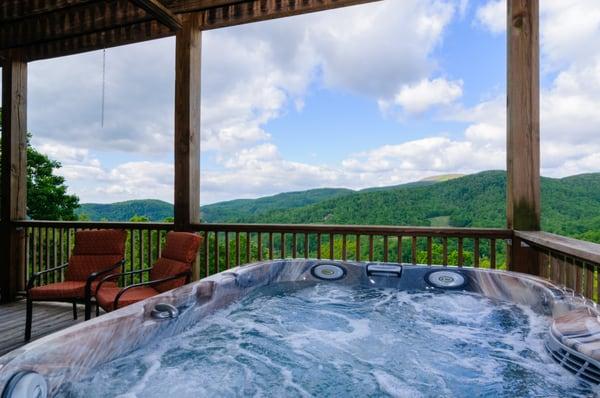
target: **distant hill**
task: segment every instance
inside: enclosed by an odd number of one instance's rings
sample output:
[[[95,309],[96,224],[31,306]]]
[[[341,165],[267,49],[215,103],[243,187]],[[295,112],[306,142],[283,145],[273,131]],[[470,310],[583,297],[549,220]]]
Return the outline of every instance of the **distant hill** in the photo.
[[[272,196],[255,199],[240,199],[203,206],[201,210],[202,214],[202,219],[206,222],[227,222],[231,223],[246,222],[249,220],[258,220],[264,215],[276,211],[285,211],[291,209],[304,207],[330,199],[343,197],[354,193],[355,191],[348,189],[342,189],[324,188],[305,191],[284,193]]]
[[[128,221],[134,216],[145,216],[151,221],[162,221],[173,216],[173,204],[158,200],[148,199],[146,200],[134,200],[122,202],[118,202],[109,204],[97,204],[91,203],[81,204],[75,213],[82,218],[87,218],[93,221]]]
[[[311,223],[478,227],[505,227],[506,172],[502,171],[487,171],[467,176],[444,176],[402,185],[353,191],[346,189],[318,189],[300,192],[292,192],[251,200],[235,200],[202,206],[203,222],[264,223]],[[583,239],[600,242],[600,173],[578,175],[560,179],[542,178],[542,211],[543,228],[548,231]],[[145,216],[156,222],[172,216],[172,204],[155,200],[123,202],[105,205],[83,204],[78,212],[88,215],[91,220],[103,220],[128,221],[134,215]]]
[[[421,181],[431,181],[440,182],[447,181],[465,176],[465,174],[446,174],[444,175],[439,175],[425,178]]]

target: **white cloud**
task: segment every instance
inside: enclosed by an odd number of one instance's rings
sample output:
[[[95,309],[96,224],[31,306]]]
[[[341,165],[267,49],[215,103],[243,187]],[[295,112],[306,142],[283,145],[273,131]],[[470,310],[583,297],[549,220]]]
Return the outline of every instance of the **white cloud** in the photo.
[[[404,85],[396,95],[394,99],[394,103],[402,107],[406,112],[414,114],[424,112],[433,106],[442,105],[448,105],[452,103],[462,96],[462,89],[463,83],[461,80],[455,81],[449,81],[441,78],[437,78],[432,80],[424,79],[413,85]]]
[[[468,108],[459,104],[463,91],[462,79],[444,79],[434,55],[452,18],[465,15],[468,1],[418,0],[389,1],[248,26],[205,32],[203,37],[202,102],[202,154],[214,158],[218,168],[202,168],[202,201],[206,203],[237,197],[255,197],[278,192],[322,186],[345,186],[353,188],[395,184],[447,172],[466,172],[505,167],[506,100],[503,94]],[[173,85],[174,40],[168,39],[108,50],[106,126],[100,127],[101,56],[99,52],[32,64],[30,71],[29,124],[37,147],[65,164],[61,172],[84,201],[110,201],[150,197],[172,201]],[[541,95],[543,173],[557,176],[598,170],[600,147],[600,40],[600,7],[595,0],[562,1],[542,0],[542,59],[545,70],[556,74]],[[308,90],[315,84],[323,88],[360,94],[393,111],[400,108],[408,117],[440,107],[439,118],[466,123],[463,133],[450,135],[431,130],[421,138],[368,147],[361,153],[349,154],[338,164],[321,165],[315,161],[295,162],[283,157],[264,125],[282,115],[291,103],[301,112]],[[489,0],[475,11],[476,22],[495,34],[506,31],[506,3],[502,0]]]
[[[477,9],[476,14],[476,19],[478,23],[491,32],[495,34],[500,34],[505,32],[507,27],[507,9],[506,0],[490,0],[482,6]]]

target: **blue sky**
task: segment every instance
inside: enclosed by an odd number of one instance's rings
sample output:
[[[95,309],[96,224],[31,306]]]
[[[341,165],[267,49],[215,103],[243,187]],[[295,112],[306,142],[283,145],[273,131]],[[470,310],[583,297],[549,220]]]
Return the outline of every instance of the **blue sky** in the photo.
[[[359,188],[397,184],[446,173],[465,173],[505,168],[506,3],[502,0],[386,0],[382,2],[256,24],[203,32],[201,201],[206,203],[237,198],[251,198],[287,191],[327,186]],[[106,50],[106,117],[104,127],[100,126],[102,52],[96,52],[32,63],[29,74],[29,125],[34,145],[63,164],[62,172],[71,190],[85,202],[107,202],[144,198],[157,198],[173,202],[173,155],[174,38]],[[594,0],[542,0],[542,174],[557,177],[600,170],[600,40],[600,3]]]

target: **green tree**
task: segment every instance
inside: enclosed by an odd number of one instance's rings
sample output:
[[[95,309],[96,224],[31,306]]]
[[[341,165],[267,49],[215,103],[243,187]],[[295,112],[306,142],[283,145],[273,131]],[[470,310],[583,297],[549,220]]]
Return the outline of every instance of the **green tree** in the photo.
[[[30,140],[28,135],[27,158],[27,214],[29,218],[41,220],[76,220],[75,210],[79,207],[79,197],[67,194],[67,188],[64,177],[55,174],[55,171],[61,167],[60,162],[51,159],[47,156],[39,152],[30,145]],[[0,108],[0,122],[2,115]]]

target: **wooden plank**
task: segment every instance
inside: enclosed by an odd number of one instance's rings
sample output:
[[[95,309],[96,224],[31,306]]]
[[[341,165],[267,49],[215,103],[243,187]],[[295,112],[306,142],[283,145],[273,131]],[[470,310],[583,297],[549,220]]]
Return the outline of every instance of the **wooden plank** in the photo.
[[[179,30],[183,27],[181,23],[178,16],[175,15],[158,0],[130,0],[153,16],[160,22],[174,31]]]
[[[539,95],[539,0],[508,0],[508,85],[507,89],[508,101],[507,147],[507,224],[509,229],[536,231],[540,229],[540,176]]]
[[[175,123],[175,148],[174,210],[175,228],[179,230],[191,230],[191,224],[200,222],[200,101],[201,33],[198,19],[188,15],[183,17],[183,28],[177,33],[176,40]]]
[[[33,18],[0,24],[0,49],[13,48],[45,43],[72,38],[124,27],[143,22],[151,21],[156,17],[127,0],[110,0],[90,4],[86,3],[76,6],[65,8]]]
[[[17,53],[13,53],[9,59],[4,62],[2,69],[2,101],[3,113],[2,118],[1,169],[1,228],[3,237],[0,244],[0,302],[8,302],[14,300],[18,291],[25,290],[26,228],[15,227],[11,222],[26,219],[27,191],[27,136],[26,131],[27,109],[27,65]]]
[[[490,228],[419,227],[405,226],[366,225],[298,224],[236,224],[194,223],[191,227],[196,231],[204,231],[255,232],[259,231],[265,233],[271,232],[302,233],[328,233],[332,232],[336,234],[354,234],[395,235],[425,237],[429,236],[436,237],[461,237],[470,238],[475,237],[501,239],[509,239],[513,237],[513,233],[510,229]],[[155,223],[111,222],[74,221],[54,221],[22,220],[14,222],[15,226],[30,227],[66,227],[82,229],[126,229],[130,228],[153,229],[172,230],[174,226],[172,223]]]
[[[549,249],[553,251],[563,253],[582,260],[600,265],[600,244],[579,240],[546,232],[538,231],[515,231],[515,236],[532,245]]]
[[[124,26],[120,26],[107,30],[89,33],[63,38],[57,40],[34,44],[22,48],[24,53],[25,58],[29,61],[59,57],[119,46],[172,36],[173,32],[167,27],[154,20],[149,20]],[[4,53],[0,51],[0,59]]]
[[[39,0],[35,2],[26,2],[22,0],[3,0],[0,4],[0,24],[25,18],[34,18],[46,14],[60,11],[66,8],[70,8],[82,5],[86,5],[104,0]]]
[[[200,11],[202,29],[205,30],[232,26],[309,13],[343,7],[379,1],[380,0],[265,0],[252,0],[254,1],[236,2],[232,4],[214,7]],[[193,10],[193,7],[181,7],[176,9],[182,12],[189,12]]]

